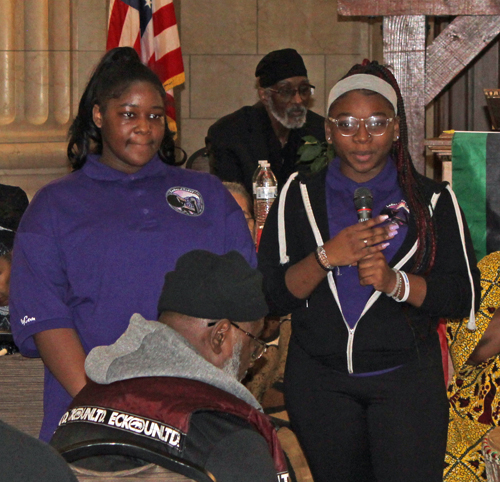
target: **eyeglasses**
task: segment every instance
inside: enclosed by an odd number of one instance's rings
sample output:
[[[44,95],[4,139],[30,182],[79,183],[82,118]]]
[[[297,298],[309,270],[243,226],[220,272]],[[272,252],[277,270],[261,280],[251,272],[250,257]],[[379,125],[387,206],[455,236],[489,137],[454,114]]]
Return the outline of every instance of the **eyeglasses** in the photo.
[[[358,132],[361,122],[363,122],[367,131],[370,136],[381,136],[385,134],[388,126],[394,119],[378,115],[380,116],[372,116],[366,119],[362,118],[360,119],[350,116],[341,116],[336,119],[328,117],[329,120],[336,125],[341,135],[349,137],[354,135]]]
[[[267,351],[269,346],[264,342],[254,335],[244,330],[235,323],[230,320],[231,325],[232,325],[249,337],[255,342],[256,346],[255,350],[251,355],[252,361],[256,361]]]
[[[315,86],[305,83],[298,86],[300,87],[294,89],[290,87],[286,86],[276,89],[268,88],[269,91],[273,92],[278,94],[284,102],[288,102],[294,98],[298,92],[302,100],[307,100],[310,96],[314,94]]]
[[[269,349],[269,345],[254,335],[244,330],[235,323],[230,320],[231,325],[232,325],[249,337],[254,341],[256,345],[256,349],[254,351],[251,355],[252,361],[255,361],[261,357]],[[217,324],[219,320],[207,323],[207,327],[211,327]]]

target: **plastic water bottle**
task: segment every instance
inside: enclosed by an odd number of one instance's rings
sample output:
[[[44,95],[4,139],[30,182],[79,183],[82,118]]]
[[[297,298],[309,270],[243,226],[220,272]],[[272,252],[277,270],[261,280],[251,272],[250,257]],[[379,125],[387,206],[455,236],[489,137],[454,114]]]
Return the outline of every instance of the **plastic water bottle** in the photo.
[[[260,171],[257,176],[256,183],[256,195],[254,203],[254,208],[257,230],[257,247],[260,241],[260,237],[269,211],[277,195],[277,182],[268,162],[263,164]]]
[[[265,160],[258,160],[258,165],[252,177],[252,191],[254,203],[255,203],[256,195],[256,180],[259,173],[263,165],[269,163]]]

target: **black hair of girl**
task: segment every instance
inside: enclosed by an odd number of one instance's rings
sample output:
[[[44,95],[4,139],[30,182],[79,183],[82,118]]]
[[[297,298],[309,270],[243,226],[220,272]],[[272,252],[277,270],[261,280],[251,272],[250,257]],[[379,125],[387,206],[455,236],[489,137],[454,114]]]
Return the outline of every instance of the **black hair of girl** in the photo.
[[[108,100],[119,98],[134,82],[148,82],[154,86],[161,96],[166,106],[167,98],[163,85],[155,73],[142,63],[136,51],[130,47],[118,47],[107,52],[102,58],[91,77],[80,100],[78,112],[69,130],[69,139],[67,154],[74,170],[80,169],[84,165],[88,154],[101,154],[103,145],[100,129],[96,126],[93,120],[93,108],[97,103],[104,112]],[[173,136],[167,125],[165,125],[165,133],[158,152],[160,158],[167,164],[175,165],[174,145]]]
[[[404,103],[398,83],[390,70],[374,61],[365,60],[362,64],[355,64],[343,78],[358,74],[369,74],[381,78],[393,87],[397,95],[397,103],[400,131],[399,139],[392,144],[391,155],[396,163],[398,175],[398,181],[409,207],[415,218],[417,229],[417,237],[419,242],[411,272],[415,273],[428,272],[434,264],[436,249],[435,225],[425,196],[420,178],[413,164],[408,147],[408,129],[405,112]]]

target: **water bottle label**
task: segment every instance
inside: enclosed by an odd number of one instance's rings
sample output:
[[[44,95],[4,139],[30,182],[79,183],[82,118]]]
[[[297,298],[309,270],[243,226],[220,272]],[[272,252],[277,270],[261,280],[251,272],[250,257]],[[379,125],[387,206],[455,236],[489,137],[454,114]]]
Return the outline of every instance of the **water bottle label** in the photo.
[[[256,199],[272,199],[276,198],[277,194],[277,186],[271,186],[267,187],[257,187],[256,190]]]

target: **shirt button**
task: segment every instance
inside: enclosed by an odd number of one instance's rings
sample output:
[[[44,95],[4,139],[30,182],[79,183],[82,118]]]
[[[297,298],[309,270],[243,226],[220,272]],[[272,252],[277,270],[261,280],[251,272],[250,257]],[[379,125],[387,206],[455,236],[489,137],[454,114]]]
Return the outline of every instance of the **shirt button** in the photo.
[[[147,208],[143,209],[143,213],[146,215],[149,214],[149,209],[145,209]]]
[[[137,190],[136,193],[137,196],[139,197],[144,195],[144,190]]]

